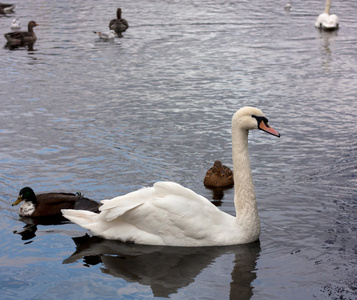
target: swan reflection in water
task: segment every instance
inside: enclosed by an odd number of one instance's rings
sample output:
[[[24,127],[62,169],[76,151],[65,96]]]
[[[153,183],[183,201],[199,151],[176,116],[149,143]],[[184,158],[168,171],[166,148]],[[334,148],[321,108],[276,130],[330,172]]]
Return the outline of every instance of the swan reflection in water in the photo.
[[[107,240],[95,237],[86,236],[73,239],[76,245],[76,251],[69,257],[62,262],[68,264],[83,260],[85,266],[90,267],[91,265],[102,264],[101,272],[112,275],[112,276],[122,278],[128,282],[137,282],[142,285],[150,286],[155,297],[167,297],[171,294],[177,293],[178,289],[188,286],[195,281],[196,276],[213,263],[219,257],[228,254],[234,254],[235,256],[231,278],[230,291],[231,299],[249,299],[253,294],[251,282],[256,278],[255,269],[260,250],[260,245],[259,241],[252,243],[243,245],[216,247],[183,247],[161,246],[149,246],[123,243],[119,241]]]

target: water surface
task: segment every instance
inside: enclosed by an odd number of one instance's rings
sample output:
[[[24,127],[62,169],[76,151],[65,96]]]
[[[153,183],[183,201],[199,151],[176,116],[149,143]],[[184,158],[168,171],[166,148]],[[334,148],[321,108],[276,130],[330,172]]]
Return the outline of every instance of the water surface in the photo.
[[[35,28],[38,38],[33,51],[0,49],[0,83],[1,107],[0,114],[1,166],[0,175],[1,237],[3,241],[0,248],[1,288],[3,299],[70,299],[131,299],[159,297],[182,299],[354,299],[356,291],[356,234],[357,132],[355,128],[357,63],[356,49],[357,25],[355,21],[356,4],[352,1],[333,1],[332,11],[340,16],[341,28],[337,33],[323,33],[314,28],[315,19],[323,10],[325,1],[294,2],[291,12],[283,11],[284,2],[268,1],[123,1],[119,3],[130,26],[123,38],[110,43],[98,41],[92,31],[105,31],[117,8],[111,1],[49,1],[18,1],[15,14],[0,17],[1,35],[9,31],[13,17],[20,17],[23,30],[32,18],[40,25]],[[25,224],[19,220],[16,207],[10,206],[22,187],[29,184],[36,192],[55,191],[78,191],[95,200],[109,199],[164,179],[179,182],[211,200],[215,195],[201,184],[206,171],[217,158],[232,167],[230,129],[231,117],[236,110],[245,105],[257,106],[265,112],[272,126],[282,134],[280,140],[257,131],[250,134],[250,153],[262,227],[260,243],[233,247],[193,249],[146,247],[83,238],[75,244],[71,237],[80,237],[88,233],[74,224],[38,226],[36,231],[24,237],[13,232],[21,232]],[[224,191],[224,198],[215,202],[225,212],[234,214],[233,193],[232,189]]]

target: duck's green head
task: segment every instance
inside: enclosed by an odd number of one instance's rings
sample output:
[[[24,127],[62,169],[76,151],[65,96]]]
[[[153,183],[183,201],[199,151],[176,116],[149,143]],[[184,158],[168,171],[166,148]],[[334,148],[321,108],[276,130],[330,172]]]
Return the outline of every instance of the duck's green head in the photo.
[[[27,201],[31,202],[36,203],[36,197],[34,191],[29,187],[25,187],[20,190],[19,195],[17,199],[12,205],[13,206],[14,206],[18,204],[23,201]]]

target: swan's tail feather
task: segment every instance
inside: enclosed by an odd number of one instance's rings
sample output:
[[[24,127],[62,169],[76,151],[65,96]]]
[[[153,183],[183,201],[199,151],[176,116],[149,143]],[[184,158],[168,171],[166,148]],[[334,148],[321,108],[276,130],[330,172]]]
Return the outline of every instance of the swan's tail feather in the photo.
[[[97,219],[99,215],[99,214],[89,211],[83,210],[63,209],[61,211],[64,217],[72,222],[77,224],[83,227],[89,229],[87,228],[94,223]]]

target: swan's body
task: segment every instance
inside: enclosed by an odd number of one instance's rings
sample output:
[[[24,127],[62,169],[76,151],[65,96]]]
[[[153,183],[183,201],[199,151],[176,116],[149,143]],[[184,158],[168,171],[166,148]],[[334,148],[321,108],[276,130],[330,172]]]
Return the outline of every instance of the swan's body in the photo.
[[[248,153],[248,131],[258,128],[276,136],[281,136],[267,124],[267,120],[259,109],[246,106],[235,113],[232,120],[232,147],[235,190],[234,200],[236,209],[236,218],[220,210],[207,199],[176,183],[170,182],[156,182],[153,187],[146,188],[108,200],[103,200],[99,214],[84,211],[62,210],[64,216],[71,221],[89,230],[95,235],[108,239],[113,239],[141,244],[177,246],[217,246],[241,244],[253,242],[259,238],[260,230],[260,225]]]
[[[320,14],[317,19],[315,23],[315,27],[325,30],[335,30],[339,28],[339,18],[334,14],[330,14],[331,0],[326,0],[325,8],[324,13]]]
[[[13,19],[12,23],[10,27],[10,28],[14,30],[19,29],[21,28],[19,20],[16,18],[14,19]]]
[[[114,30],[110,30],[110,31],[106,33],[107,32],[99,32],[93,31],[93,33],[95,33],[98,37],[100,39],[105,41],[112,40],[117,36]]]

